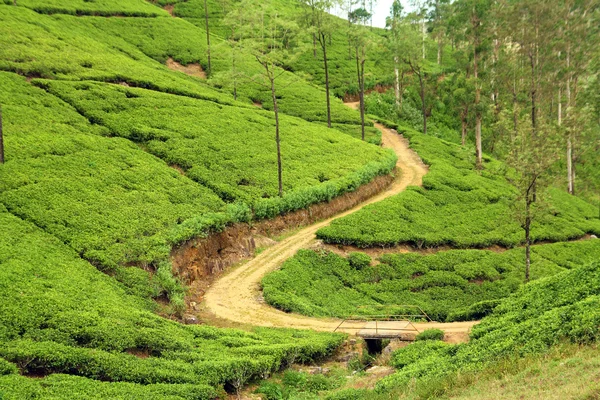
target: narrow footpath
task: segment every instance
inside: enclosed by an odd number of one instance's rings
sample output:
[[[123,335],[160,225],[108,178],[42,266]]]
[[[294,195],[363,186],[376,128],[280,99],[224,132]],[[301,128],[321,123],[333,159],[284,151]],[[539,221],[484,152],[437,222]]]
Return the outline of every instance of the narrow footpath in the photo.
[[[374,124],[382,133],[383,146],[394,150],[398,156],[397,169],[397,178],[388,189],[354,208],[328,219],[306,227],[269,248],[251,260],[218,279],[206,293],[204,299],[205,310],[216,317],[238,323],[259,326],[304,329],[311,329],[319,331],[334,331],[341,321],[337,319],[329,319],[315,318],[282,312],[270,306],[263,301],[260,291],[260,282],[265,275],[281,266],[284,261],[294,256],[300,249],[310,247],[315,240],[315,234],[321,228],[330,224],[332,220],[351,214],[366,206],[402,192],[409,186],[421,185],[423,176],[427,173],[427,168],[416,153],[409,148],[408,141],[401,136],[380,124]],[[466,334],[476,322],[459,322],[457,323],[419,323],[415,325],[419,331],[434,328],[442,329],[449,334]],[[356,334],[356,329],[343,329],[345,333]],[[355,104],[348,104],[351,108]]]

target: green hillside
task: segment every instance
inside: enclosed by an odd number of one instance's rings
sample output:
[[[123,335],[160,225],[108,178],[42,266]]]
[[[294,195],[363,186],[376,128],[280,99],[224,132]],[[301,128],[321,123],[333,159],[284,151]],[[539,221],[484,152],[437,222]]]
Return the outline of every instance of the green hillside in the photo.
[[[239,386],[249,379],[277,370],[291,358],[298,361],[318,358],[328,353],[339,344],[342,336],[294,331],[259,329],[247,332],[200,326],[185,326],[153,314],[146,303],[138,297],[127,294],[124,287],[80,258],[74,250],[30,223],[21,220],[0,209],[0,221],[3,228],[0,244],[0,289],[5,300],[0,308],[0,376],[0,392],[6,392],[7,398],[30,398],[37,395],[46,398],[72,399],[85,393],[94,393],[92,398],[108,398],[117,391],[121,397],[150,398],[169,395],[174,399],[206,399],[215,397],[215,387],[241,379]],[[53,375],[45,381],[17,376],[15,364],[23,376],[43,376],[59,373],[80,376],[87,379]],[[132,383],[107,384],[99,381]]]
[[[369,27],[368,2],[352,4],[348,20],[323,13],[331,94],[331,129],[328,125],[323,52],[313,39],[315,17],[311,5],[330,12],[333,3],[278,0],[250,3],[231,0],[0,0],[0,106],[5,160],[0,168],[0,400],[45,399],[124,399],[212,400],[240,396],[243,390],[274,390],[273,399],[330,399],[424,398],[479,393],[480,387],[461,393],[466,383],[508,364],[535,363],[567,342],[593,350],[599,336],[600,266],[600,221],[596,202],[598,181],[598,50],[586,44],[596,42],[599,10],[587,0],[569,5],[529,1],[504,3],[501,13],[492,2],[464,0],[428,2],[421,12],[392,15],[387,29]],[[260,278],[235,281],[230,292],[253,293],[238,300],[244,311],[257,313],[259,303],[311,317],[345,318],[362,305],[364,313],[398,304],[417,305],[439,322],[483,320],[470,331],[470,343],[450,344],[425,339],[394,352],[388,362],[395,373],[371,384],[375,390],[343,386],[373,361],[342,334],[293,329],[294,316],[260,307],[283,317],[259,322],[276,328],[255,327],[212,310],[204,290],[217,281],[196,282],[200,287],[187,288],[173,272],[174,250],[239,224],[252,233],[263,268],[262,293],[255,292]],[[407,171],[396,171],[397,153],[382,147],[382,132],[374,126],[377,120],[397,130],[429,168],[421,187],[414,186],[330,223],[316,233],[327,245],[383,248],[376,260],[356,251],[345,258],[330,251],[301,250],[288,260],[308,234],[286,231],[267,249],[260,246],[255,226],[277,226],[299,217],[322,218],[330,202],[382,176],[395,174],[395,190]],[[536,174],[532,223],[531,283],[524,283],[523,265],[526,252],[516,183],[522,171]],[[358,96],[361,64],[365,70],[366,106],[366,128],[359,113],[342,102]],[[333,374],[284,371],[296,364],[323,365],[348,358]],[[219,259],[201,260],[222,270],[233,246],[218,244]],[[268,5],[261,15],[242,8],[234,24],[232,14],[240,4]],[[534,138],[558,155],[546,165]],[[280,49],[287,57],[265,65],[265,56]],[[412,255],[384,251],[397,245],[412,246]],[[511,47],[513,32],[524,32],[518,49]],[[480,127],[483,133],[483,152],[474,153]],[[574,190],[566,191],[567,160],[570,180],[577,178]],[[282,24],[265,33],[265,26],[280,18]],[[396,66],[402,93],[394,93]],[[205,4],[208,9],[210,48],[207,43]],[[550,367],[542,373],[550,377],[561,374]],[[429,119],[427,136],[417,131]],[[242,277],[251,263],[237,265]],[[227,230],[223,242],[238,240]],[[527,35],[534,23],[541,33]],[[385,131],[386,145],[395,132]],[[584,14],[579,5],[590,3]]]
[[[457,250],[443,251],[430,255],[389,253],[380,257],[381,264],[360,269],[352,265],[352,261],[331,253],[319,253],[307,250],[302,251],[282,265],[281,269],[266,276],[262,281],[263,292],[266,302],[282,310],[311,316],[344,318],[359,313],[370,316],[382,309],[391,314],[410,314],[413,310],[395,306],[401,304],[418,306],[432,319],[438,321],[477,320],[489,313],[500,301],[518,289],[523,281],[523,272],[524,249],[519,248],[500,253],[480,250]],[[532,278],[537,279],[553,275],[568,269],[584,266],[600,258],[600,240],[591,240],[569,243],[544,244],[532,248],[533,255],[531,268]]]
[[[169,298],[171,312],[182,312],[184,289],[172,275],[169,254],[173,245],[234,223],[273,217],[346,193],[393,169],[396,155],[360,140],[359,115],[337,100],[332,103],[334,129],[325,128],[324,90],[283,69],[280,96],[284,197],[278,198],[273,113],[266,90],[247,79],[239,81],[237,102],[233,97],[227,76],[232,50],[225,40],[217,36],[213,73],[208,81],[167,68],[168,58],[184,64],[205,62],[204,30],[145,1],[71,1],[64,2],[4,1],[0,8],[0,89],[7,163],[0,165],[0,217],[3,230],[0,242],[0,290],[6,301],[0,311],[0,393],[3,399],[42,398],[134,398],[205,399],[217,397],[224,386],[235,391],[248,381],[267,375],[292,362],[307,362],[330,354],[340,343],[342,336],[285,330],[256,329],[248,332],[200,326],[186,326],[157,316],[155,298]],[[248,78],[259,72],[257,62],[247,53],[241,54],[238,66]],[[380,144],[380,133],[370,126],[367,140]]]
[[[504,164],[490,157],[485,158],[486,168],[481,172],[474,171],[473,155],[471,149],[430,136],[426,136],[408,128],[398,128],[410,141],[411,146],[429,167],[429,172],[423,179],[423,187],[411,187],[400,194],[364,208],[356,213],[334,221],[330,226],[319,230],[316,236],[328,243],[355,245],[361,247],[392,247],[398,244],[410,244],[420,248],[447,245],[459,248],[496,246],[512,247],[524,242],[525,238],[512,206],[518,194],[509,182],[511,171]],[[597,206],[550,186],[546,195],[546,211],[532,224],[532,241],[563,241],[581,237],[588,233],[600,235],[600,223]]]

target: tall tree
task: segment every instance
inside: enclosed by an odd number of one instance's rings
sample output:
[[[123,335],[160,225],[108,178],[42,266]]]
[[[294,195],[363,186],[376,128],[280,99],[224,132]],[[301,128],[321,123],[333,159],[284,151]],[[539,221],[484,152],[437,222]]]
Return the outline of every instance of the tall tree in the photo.
[[[359,8],[351,12],[350,17],[351,23],[352,21],[350,36],[354,46],[356,65],[359,96],[359,105],[361,117],[361,137],[364,142],[365,139],[365,103],[364,99],[365,91],[365,65],[367,54],[367,48],[370,43],[367,33],[364,26],[371,16],[369,12],[363,8]]]
[[[400,62],[401,36],[401,29],[403,9],[400,0],[394,0],[390,9],[390,15],[386,21],[386,26],[390,32],[390,40],[387,42],[394,61],[394,75],[395,79],[394,84],[394,89],[396,102],[396,106],[399,112],[401,110],[403,91],[401,88],[404,79],[404,69],[402,72],[402,80],[400,77]]]
[[[492,0],[465,0],[458,3],[459,18],[465,23],[467,35],[472,46],[472,69],[475,91],[474,101],[475,123],[476,165],[477,169],[483,169],[482,129],[483,110],[482,99],[482,90],[483,84],[480,78],[485,38],[485,21],[489,16],[489,12],[492,4]]]
[[[413,76],[418,81],[418,91],[421,102],[421,112],[423,120],[423,133],[427,135],[427,120],[428,116],[427,107],[427,84],[428,74],[426,68],[428,65],[428,61],[422,57],[421,49],[419,45],[419,41],[420,33],[418,24],[408,22],[401,25],[401,35],[403,39],[399,48],[399,53],[403,62],[409,69]],[[420,16],[412,14],[408,18],[412,17],[420,18]]]
[[[333,0],[300,0],[306,11],[310,12],[310,16],[309,24],[312,36],[319,44],[322,52],[324,67],[326,96],[327,118],[328,127],[331,128],[331,114],[330,91],[328,60],[328,55],[327,51],[328,45],[328,39],[334,29],[333,20],[327,12],[338,2]]]
[[[270,90],[275,120],[275,137],[277,157],[278,185],[279,197],[283,196],[283,175],[280,132],[280,123],[277,96],[277,80],[286,72],[281,67],[297,58],[301,51],[297,41],[300,31],[296,22],[284,18],[273,8],[259,0],[242,0],[237,7],[227,18],[230,25],[235,26],[245,49],[249,50],[262,67],[263,72],[255,77],[253,77],[253,81],[258,83]],[[239,15],[243,15],[242,24],[240,20]]]
[[[507,164],[510,169],[506,174],[508,181],[516,188],[517,195],[514,205],[515,217],[520,223],[525,235],[525,282],[530,281],[531,250],[532,238],[531,234],[533,221],[544,211],[544,205],[540,198],[534,199],[534,190],[537,186],[538,196],[543,193],[543,189],[551,183],[552,176],[549,172],[554,163],[558,162],[558,142],[556,138],[556,132],[549,126],[542,122],[538,123],[535,129],[538,134],[533,134],[534,129],[531,120],[524,120],[519,125],[517,133],[513,138],[510,144],[510,152],[507,158]]]
[[[211,65],[211,50],[210,37],[209,20],[208,7],[207,0],[204,0],[204,4],[205,24],[206,35],[207,47],[207,74],[210,76],[212,68]]]
[[[422,38],[421,36],[422,52],[422,58],[426,60],[426,46],[427,28],[426,24],[427,8],[427,0],[411,0],[411,4],[415,9],[415,14],[417,15],[421,25],[421,30]]]
[[[442,62],[444,41],[446,30],[447,13],[449,12],[449,6],[450,0],[428,0],[427,5],[430,10],[429,21],[430,19],[431,30],[432,34],[436,41],[437,45],[437,64],[441,66]]]

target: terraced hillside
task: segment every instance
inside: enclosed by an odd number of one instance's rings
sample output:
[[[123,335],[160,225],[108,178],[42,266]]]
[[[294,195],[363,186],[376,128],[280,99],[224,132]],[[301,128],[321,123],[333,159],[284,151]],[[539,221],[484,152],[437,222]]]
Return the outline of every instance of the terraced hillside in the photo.
[[[206,48],[203,29],[170,14],[158,6],[141,0],[73,2],[4,1],[0,5],[0,90],[6,163],[0,166],[0,225],[4,228],[0,242],[0,288],[6,301],[0,319],[1,395],[5,398],[153,398],[194,399],[215,398],[224,388],[236,391],[247,381],[266,375],[294,361],[307,361],[326,356],[338,346],[342,336],[285,330],[257,330],[250,332],[182,325],[155,315],[155,310],[170,315],[183,312],[184,288],[172,274],[169,257],[172,247],[193,237],[203,237],[230,224],[270,218],[339,196],[392,171],[397,157],[391,152],[360,140],[359,116],[336,99],[332,105],[334,129],[325,128],[324,90],[281,68],[283,82],[280,99],[284,197],[278,197],[274,120],[263,88],[246,79],[238,86],[237,101],[227,87],[219,83],[230,63],[231,49],[222,37],[210,80],[173,70],[178,64],[203,63]],[[239,69],[250,78],[260,65],[246,53],[240,55]],[[372,127],[366,139],[380,144],[380,132]]]

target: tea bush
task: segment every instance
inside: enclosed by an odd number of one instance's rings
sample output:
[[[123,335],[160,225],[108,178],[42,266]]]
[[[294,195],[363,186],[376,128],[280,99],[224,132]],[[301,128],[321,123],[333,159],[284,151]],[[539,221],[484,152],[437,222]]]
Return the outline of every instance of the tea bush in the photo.
[[[24,373],[80,375],[90,380],[66,380],[65,385],[48,377],[49,385],[27,384],[14,377],[0,379],[0,392],[17,393],[21,390],[57,390],[61,399],[67,394],[98,388],[106,396],[122,387],[125,393],[171,393],[186,398],[210,398],[215,389],[229,383],[241,382],[276,371],[290,362],[307,362],[327,355],[341,343],[343,336],[302,331],[256,328],[250,332],[193,325],[185,326],[153,314],[148,305],[139,298],[128,294],[122,285],[79,258],[77,253],[57,239],[1,209],[0,223],[3,228],[0,239],[0,293],[5,300],[0,307],[0,368],[3,374],[16,372],[12,363]],[[113,382],[127,382],[144,385],[160,385],[148,388],[102,384],[96,381]],[[190,393],[195,392],[197,397],[191,397]]]
[[[380,257],[381,264],[363,269],[353,267],[350,259],[345,259],[333,253],[302,250],[293,258],[286,261],[280,269],[264,277],[262,283],[264,299],[270,304],[280,309],[312,316],[341,318],[356,314],[356,306],[373,306],[360,309],[364,314],[373,313],[384,305],[389,313],[404,314],[414,313],[414,309],[395,309],[390,306],[401,304],[420,306],[432,319],[440,321],[455,321],[479,319],[491,313],[499,301],[517,290],[524,281],[524,249],[518,248],[499,253],[481,250],[458,250],[444,251],[429,255],[409,254],[386,254]],[[592,260],[600,259],[600,239],[575,242],[538,245],[532,247],[531,278],[536,279],[554,275],[566,269],[588,264]],[[567,264],[563,263],[565,255],[579,254]]]
[[[416,379],[419,386],[431,385],[442,391],[445,379],[451,379],[453,373],[462,373],[481,370],[484,366],[507,357],[521,357],[531,354],[543,353],[553,346],[565,341],[582,344],[596,343],[600,337],[600,264],[596,263],[567,271],[523,286],[519,291],[502,301],[489,316],[473,328],[470,342],[462,345],[448,345],[440,343],[435,348],[427,349],[428,342],[411,345],[393,354],[393,363],[400,371],[378,383],[378,391],[385,391],[395,387],[402,388]]]
[[[516,194],[504,177],[504,167],[500,162],[487,158],[485,170],[478,174],[473,168],[473,156],[469,150],[457,145],[404,128],[403,134],[410,139],[411,146],[429,166],[429,172],[423,179],[423,187],[410,187],[402,193],[366,207],[357,212],[334,221],[329,226],[319,230],[316,236],[328,243],[350,245],[361,247],[390,247],[400,244],[409,244],[420,248],[447,245],[459,248],[496,246],[514,247],[524,242],[524,231],[512,216],[511,208]],[[546,196],[550,211],[533,222],[532,237],[534,241],[563,241],[581,237],[588,233],[600,234],[600,224],[597,207],[558,189],[550,189]]]
[[[444,331],[443,331],[439,329],[429,329],[420,333],[416,336],[415,341],[425,341],[429,340],[438,341],[442,341],[444,338]]]

